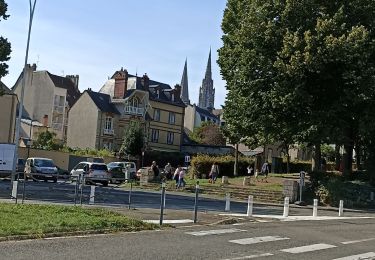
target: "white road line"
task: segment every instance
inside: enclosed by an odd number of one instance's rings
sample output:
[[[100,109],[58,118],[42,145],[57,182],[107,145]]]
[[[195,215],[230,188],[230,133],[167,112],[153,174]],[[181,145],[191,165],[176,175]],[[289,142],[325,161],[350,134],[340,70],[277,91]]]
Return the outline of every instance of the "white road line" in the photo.
[[[244,230],[238,229],[232,228],[234,229],[228,229],[210,230],[205,231],[191,232],[185,232],[185,234],[187,234],[195,236],[204,236],[209,235],[226,234],[230,233],[243,232],[248,230]]]
[[[279,251],[295,254],[309,252],[326,249],[333,248],[337,247],[335,245],[323,244],[314,244],[305,246],[290,248],[281,250]]]
[[[365,242],[375,240],[375,238],[367,238],[369,239],[356,240],[350,241],[348,241],[340,242],[345,245],[347,244],[351,244]]]
[[[265,236],[263,237],[258,237],[239,239],[235,240],[231,240],[228,242],[244,245],[246,245],[259,243],[276,241],[283,240],[287,240],[291,238],[276,236]]]
[[[238,257],[232,258],[222,259],[225,260],[236,260],[249,259],[268,256],[273,256],[273,254],[271,253],[265,253],[263,254],[253,255]]]
[[[374,252],[371,252],[367,253],[361,254],[349,256],[346,257],[333,259],[334,260],[368,260],[375,259],[375,254]]]

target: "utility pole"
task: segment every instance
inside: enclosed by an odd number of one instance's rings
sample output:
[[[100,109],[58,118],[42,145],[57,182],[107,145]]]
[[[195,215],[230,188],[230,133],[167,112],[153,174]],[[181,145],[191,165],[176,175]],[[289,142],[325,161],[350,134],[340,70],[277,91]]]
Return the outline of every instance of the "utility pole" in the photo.
[[[21,91],[21,95],[20,99],[18,117],[16,122],[15,141],[14,139],[15,145],[14,155],[13,162],[13,167],[11,177],[11,188],[16,175],[16,166],[18,158],[18,148],[19,144],[20,132],[21,120],[23,112],[23,102],[24,96],[25,82],[27,75],[27,67],[29,48],[30,39],[32,24],[34,13],[36,2],[38,0],[34,0],[34,3],[32,4],[31,0],[29,0],[29,11],[30,9],[29,18],[29,23],[28,34],[27,43],[23,73]]]

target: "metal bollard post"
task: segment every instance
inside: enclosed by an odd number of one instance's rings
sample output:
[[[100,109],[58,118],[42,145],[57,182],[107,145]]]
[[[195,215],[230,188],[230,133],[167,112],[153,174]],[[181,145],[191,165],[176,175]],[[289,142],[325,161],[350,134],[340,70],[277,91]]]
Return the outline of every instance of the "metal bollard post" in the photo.
[[[95,203],[95,190],[96,186],[91,186],[90,196],[89,203],[90,205],[91,203],[91,205]]]
[[[248,197],[248,202],[247,213],[247,217],[251,217],[253,212],[253,197],[254,196],[250,195]]]
[[[198,206],[198,202],[199,186],[199,181],[197,181],[195,189],[195,197],[194,212],[194,223],[197,223],[197,216]]]
[[[164,206],[165,190],[166,185],[164,181],[162,184],[161,200],[161,201],[160,210],[161,208],[160,215],[160,225],[164,224],[163,223]]]
[[[74,205],[76,205],[78,193],[78,189],[79,181],[77,177],[76,180],[75,186],[74,199]]]
[[[80,174],[80,205],[82,205],[83,190],[84,186],[84,182],[85,182],[84,178],[82,174]]]
[[[343,216],[344,210],[343,208],[344,202],[343,200],[340,200],[339,207],[339,215],[340,217]]]
[[[289,216],[289,197],[285,197],[284,202],[284,208],[283,217],[285,217],[285,218]]]
[[[128,199],[128,209],[132,208],[131,207],[131,202],[132,188],[132,181],[130,181],[130,187]]]
[[[26,194],[26,180],[27,182],[26,177],[24,172],[23,187],[22,200],[22,204],[24,204],[25,194],[26,196],[25,192]]]
[[[11,198],[14,199],[15,199],[15,204],[17,204],[18,190],[18,181],[13,181],[12,186],[12,191]]]
[[[163,207],[166,208],[166,191],[164,194],[164,202]]]
[[[371,192],[370,195],[370,201],[374,201],[374,192]]]
[[[226,193],[226,200],[225,207],[225,211],[230,211],[230,193]]]
[[[313,208],[313,217],[317,217],[318,215],[318,199],[314,199]]]

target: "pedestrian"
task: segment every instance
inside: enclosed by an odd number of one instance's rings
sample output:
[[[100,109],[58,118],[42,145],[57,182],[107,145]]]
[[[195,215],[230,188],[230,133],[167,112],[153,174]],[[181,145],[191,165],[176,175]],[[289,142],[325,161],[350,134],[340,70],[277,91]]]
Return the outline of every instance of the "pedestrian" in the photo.
[[[268,162],[264,162],[264,164],[262,166],[261,170],[261,174],[265,176],[264,177],[262,180],[262,183],[264,178],[267,183],[267,181],[269,171],[269,167]]]
[[[179,172],[178,180],[178,184],[177,188],[183,187],[184,188],[186,184],[185,180],[184,179],[185,175],[185,171],[182,167],[181,170]]]
[[[164,169],[164,173],[165,173],[167,179],[171,179],[172,177],[172,168],[170,163],[169,162],[165,165]]]
[[[152,172],[153,172],[155,180],[159,175],[159,171],[160,172],[158,167],[155,160],[154,162],[153,160],[151,167]]]
[[[181,170],[181,166],[179,165],[178,165],[174,173],[173,177],[174,181],[175,179],[176,185],[175,184],[177,190],[178,187],[179,181],[179,175]]]
[[[210,181],[208,182],[215,183],[216,180],[219,174],[219,167],[217,163],[215,162],[214,162],[211,168],[210,175],[209,173],[210,179]]]
[[[247,169],[247,173],[250,177],[253,173],[253,167],[250,165],[248,165]]]

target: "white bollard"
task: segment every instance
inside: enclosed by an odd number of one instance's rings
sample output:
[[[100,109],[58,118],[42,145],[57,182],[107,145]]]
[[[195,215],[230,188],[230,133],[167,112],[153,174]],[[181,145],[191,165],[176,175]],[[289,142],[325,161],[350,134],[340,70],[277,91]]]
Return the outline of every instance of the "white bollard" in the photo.
[[[318,199],[314,199],[313,208],[313,217],[317,217],[318,215]]]
[[[343,216],[344,208],[343,210],[344,201],[342,200],[340,200],[339,207],[339,217]]]
[[[370,201],[374,201],[374,192],[371,192],[370,195]]]
[[[254,196],[250,195],[248,197],[248,202],[247,213],[247,217],[251,217],[253,212],[253,197]]]
[[[12,190],[12,199],[17,199],[18,191],[18,181],[13,181]]]
[[[91,186],[90,195],[89,204],[91,205],[95,203],[95,190],[96,186],[92,185]]]
[[[284,202],[284,208],[283,217],[285,217],[285,218],[289,216],[289,197],[285,197]]]
[[[226,193],[226,198],[225,211],[230,211],[230,193]]]

